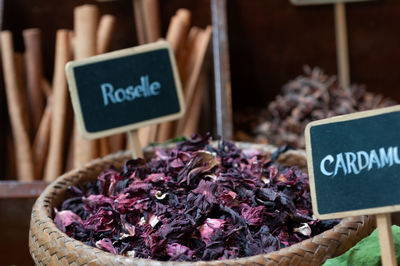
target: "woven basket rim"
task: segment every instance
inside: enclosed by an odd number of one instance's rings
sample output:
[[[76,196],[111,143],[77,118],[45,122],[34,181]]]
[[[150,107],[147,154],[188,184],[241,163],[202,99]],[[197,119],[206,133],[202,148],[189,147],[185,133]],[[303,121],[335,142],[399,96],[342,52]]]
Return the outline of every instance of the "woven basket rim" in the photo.
[[[347,222],[354,222],[354,220],[364,219],[364,217],[347,217],[343,219],[336,225],[333,228],[311,238],[273,252],[251,256],[224,260],[202,261],[190,262],[168,261],[161,261],[150,259],[137,258],[109,253],[98,248],[87,245],[80,241],[70,237],[59,229],[57,227],[54,222],[53,217],[52,203],[49,199],[49,195],[55,196],[57,193],[54,192],[65,186],[79,183],[88,168],[96,168],[99,164],[104,166],[104,162],[110,161],[110,166],[116,159],[124,161],[131,159],[131,151],[121,151],[116,153],[105,156],[105,157],[96,159],[86,164],[81,168],[72,170],[62,175],[48,185],[36,201],[33,207],[32,212],[31,227],[29,235],[30,241],[32,237],[31,232],[33,224],[33,215],[35,211],[40,216],[46,220],[41,222],[48,222],[49,229],[58,231],[67,241],[74,245],[84,245],[86,251],[91,252],[112,258],[113,260],[127,262],[134,262],[151,263],[151,265],[189,265],[194,263],[208,265],[212,265],[222,263],[244,263],[257,258],[268,258],[272,255],[278,253],[292,252],[293,248],[302,246],[308,242],[312,242],[314,238],[326,238],[327,234],[332,230],[343,231]],[[256,149],[272,153],[277,149],[275,146],[242,142],[234,142],[239,144],[242,149]],[[305,158],[306,154],[304,150],[290,150],[285,153],[292,156],[297,156]],[[143,151],[148,152],[154,149],[154,147],[148,147]],[[30,251],[33,257],[33,251],[30,244]],[[105,169],[103,166],[101,169]],[[72,176],[72,181],[70,180]]]

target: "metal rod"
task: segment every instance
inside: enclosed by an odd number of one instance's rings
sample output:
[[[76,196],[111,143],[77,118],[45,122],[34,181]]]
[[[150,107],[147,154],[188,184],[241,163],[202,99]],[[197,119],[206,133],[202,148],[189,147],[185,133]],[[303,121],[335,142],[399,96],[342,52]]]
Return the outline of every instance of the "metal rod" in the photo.
[[[214,76],[215,82],[216,118],[217,134],[228,140],[231,140],[233,136],[232,111],[231,86],[230,73],[229,52],[229,48],[227,30],[226,0],[211,0],[211,9],[213,32],[212,40],[213,44]]]

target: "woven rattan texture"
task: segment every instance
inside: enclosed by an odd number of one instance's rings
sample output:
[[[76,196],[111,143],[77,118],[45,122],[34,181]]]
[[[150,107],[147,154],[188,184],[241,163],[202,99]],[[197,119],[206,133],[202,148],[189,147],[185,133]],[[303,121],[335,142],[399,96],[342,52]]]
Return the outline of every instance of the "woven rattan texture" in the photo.
[[[63,199],[67,187],[78,183],[84,183],[95,179],[100,172],[112,165],[119,167],[132,156],[130,152],[121,152],[90,162],[81,169],[68,172],[49,185],[37,200],[32,211],[29,236],[29,247],[34,262],[38,265],[146,265],[154,266],[181,265],[201,266],[206,265],[220,266],[227,265],[320,265],[327,259],[342,254],[360,240],[371,233],[375,226],[373,217],[366,216],[345,218],[332,229],[305,241],[271,253],[233,260],[186,263],[182,262],[163,262],[151,260],[138,259],[112,254],[86,245],[81,242],[69,237],[58,229],[52,220],[53,210]],[[291,151],[287,156],[282,156],[282,164],[291,165],[296,164],[305,165],[305,159],[304,152]],[[271,147],[263,146],[264,150],[271,151]],[[255,146],[242,144],[242,148]]]

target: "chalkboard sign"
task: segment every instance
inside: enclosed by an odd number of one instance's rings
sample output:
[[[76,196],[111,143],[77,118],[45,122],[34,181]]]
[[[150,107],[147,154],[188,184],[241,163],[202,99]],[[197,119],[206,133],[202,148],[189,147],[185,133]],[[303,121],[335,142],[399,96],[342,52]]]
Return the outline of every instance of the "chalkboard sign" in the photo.
[[[66,70],[72,102],[79,127],[83,136],[91,139],[130,131],[148,125],[176,119],[182,116],[185,110],[181,87],[174,57],[169,44],[165,40],[150,44],[117,51],[88,58],[83,60],[70,62],[66,65]]]
[[[384,213],[400,211],[400,130],[400,106],[391,107],[345,115],[317,121],[308,124],[305,133],[311,194],[314,214],[321,219],[339,218],[348,216]]]
[[[314,5],[327,4],[331,4],[343,2],[359,2],[372,1],[370,0],[290,0],[292,4],[297,5]]]

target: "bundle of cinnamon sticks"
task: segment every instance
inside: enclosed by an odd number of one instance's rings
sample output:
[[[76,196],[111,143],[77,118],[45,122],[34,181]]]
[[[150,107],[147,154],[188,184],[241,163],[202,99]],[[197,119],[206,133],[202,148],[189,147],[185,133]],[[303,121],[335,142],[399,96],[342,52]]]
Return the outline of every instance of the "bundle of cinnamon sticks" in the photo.
[[[204,90],[206,89],[205,75],[202,71],[204,67],[205,59],[208,49],[212,32],[211,25],[204,29],[195,26],[191,26],[191,12],[186,9],[179,9],[171,19],[165,39],[170,43],[175,54],[182,84],[185,101],[187,107],[185,116],[177,121],[169,122],[145,128],[139,130],[139,135],[142,145],[147,145],[153,142],[164,142],[169,139],[183,135],[188,137],[192,134],[197,132]],[[157,16],[143,16],[141,22],[135,25],[153,25],[153,27],[147,27],[148,36],[153,36],[153,42],[156,35],[159,31],[155,25],[157,23],[145,22]],[[146,35],[142,33],[143,29],[137,26],[137,31],[139,36]],[[141,0],[133,0],[137,2],[148,2]],[[154,7],[154,3],[148,8]]]
[[[109,51],[116,18],[111,15],[101,15],[96,5],[85,5],[74,8],[74,30],[58,29],[56,36],[53,77],[51,85],[44,77],[43,72],[40,29],[27,29],[23,31],[25,50],[24,55],[14,52],[12,32],[3,30],[0,34],[0,40],[3,70],[12,135],[12,148],[8,155],[15,155],[15,165],[17,179],[21,181],[43,180],[51,181],[66,171],[77,168],[95,158],[129,148],[124,133],[97,140],[86,140],[82,138],[74,121],[70,102],[65,74],[65,65],[68,61],[81,59]],[[204,84],[202,69],[211,37],[211,26],[204,29],[190,26],[191,12],[181,8],[171,19],[166,38],[171,44],[176,56],[187,107],[187,113],[181,120],[140,129],[139,133],[142,147],[154,141],[162,142],[179,135],[189,136],[197,131],[197,121],[199,120]],[[158,7],[157,0],[134,0],[135,14],[139,43],[156,41],[161,38],[160,33]]]
[[[51,86],[44,77],[43,73],[41,45],[41,29],[27,29],[23,31],[25,50],[24,55],[15,53],[13,46],[13,37],[11,31],[1,31],[0,38],[1,50],[6,93],[12,133],[12,139],[15,156],[15,163],[17,179],[23,181],[41,180],[51,181],[67,170],[80,165],[68,162],[68,157],[72,160],[77,157],[70,150],[78,152],[70,146],[78,146],[78,140],[70,141],[71,135],[71,123],[72,111],[67,90],[67,84],[65,74],[65,65],[68,61],[107,52],[114,26],[115,16],[105,15],[98,19],[98,10],[96,6],[80,6],[75,9],[74,20],[74,32],[64,29],[57,30],[56,37],[53,78]],[[87,161],[99,156],[99,154],[90,154],[94,157],[86,157]],[[26,86],[23,84],[26,77]]]

